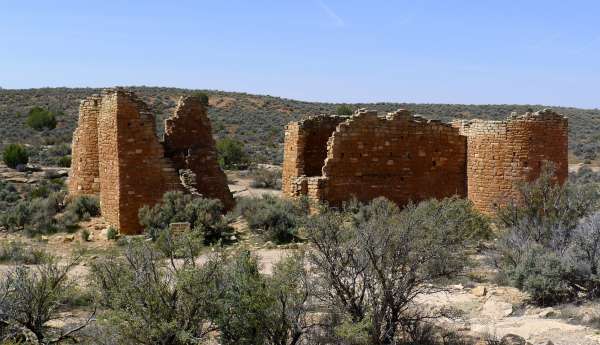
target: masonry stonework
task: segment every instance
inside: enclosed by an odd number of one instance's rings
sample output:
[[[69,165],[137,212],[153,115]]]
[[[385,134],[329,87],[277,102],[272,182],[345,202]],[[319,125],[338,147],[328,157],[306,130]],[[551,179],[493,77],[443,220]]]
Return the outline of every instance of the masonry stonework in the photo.
[[[458,121],[454,123],[467,138],[468,146],[467,167],[468,197],[477,208],[487,213],[493,213],[498,206],[502,206],[513,200],[518,201],[519,194],[518,189],[521,183],[535,180],[540,174],[541,168],[547,163],[553,163],[558,182],[563,183],[568,176],[568,123],[566,118],[548,109],[547,109],[536,113],[528,113],[519,116],[512,114],[506,121],[484,121],[480,120],[464,121]]]
[[[160,142],[155,133],[155,124],[154,117],[145,103],[134,94],[120,89],[106,90],[101,96],[95,96],[83,101],[80,116],[73,147],[73,156],[78,159],[71,172],[69,188],[70,195],[91,194],[99,194],[102,213],[105,219],[125,234],[137,234],[143,231],[138,219],[138,211],[143,205],[155,205],[167,191],[188,191],[189,186],[184,183],[181,174],[183,170],[192,170],[203,175],[195,176],[194,184],[201,195],[221,198],[224,204],[231,208],[233,201],[222,172],[219,168],[214,157],[214,143],[206,115],[206,109],[199,107],[195,98],[181,99],[177,114],[167,120],[168,143]],[[82,181],[89,181],[88,175],[93,175],[94,170],[82,167],[98,167],[97,189],[84,187]],[[94,104],[93,109],[97,109],[95,118],[87,110],[89,104]],[[215,165],[211,167],[197,168],[195,162]],[[203,186],[204,183],[213,183],[219,186]],[[90,135],[83,141],[84,132]],[[178,140],[177,136],[190,137]],[[192,124],[197,119],[200,124]],[[94,147],[97,153],[93,155]],[[206,140],[205,135],[211,138]]]
[[[95,95],[83,100],[80,105],[78,125],[73,135],[72,152],[71,176],[68,187],[72,195],[96,195],[100,193],[98,150],[98,125],[97,121],[100,109],[101,96]]]
[[[376,197],[383,196],[401,205],[431,198],[440,198],[456,195],[470,198],[479,210],[488,214],[517,196],[517,189],[520,182],[533,180],[539,176],[541,166],[546,162],[554,162],[559,183],[563,183],[567,175],[567,118],[548,110],[519,116],[513,115],[505,121],[459,121],[447,124],[411,115],[404,109],[380,118],[375,112],[362,109],[350,117],[320,116],[289,124],[286,128],[285,137],[283,179],[283,194],[289,197],[307,196],[312,200],[337,206],[354,197],[361,201],[367,201]]]

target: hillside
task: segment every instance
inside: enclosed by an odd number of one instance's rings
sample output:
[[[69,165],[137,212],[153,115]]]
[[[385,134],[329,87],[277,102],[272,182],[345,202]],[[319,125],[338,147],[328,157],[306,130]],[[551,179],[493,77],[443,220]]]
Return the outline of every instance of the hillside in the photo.
[[[334,112],[337,104],[304,102],[268,96],[210,90],[205,92],[210,96],[210,106],[209,113],[216,136],[220,138],[229,136],[244,142],[246,149],[252,156],[254,161],[279,164],[282,160],[283,150],[283,129],[286,123],[312,115]],[[79,101],[94,93],[98,93],[101,89],[83,88],[45,88],[41,89],[13,90],[0,89],[0,146],[16,142],[29,144],[36,153],[32,161],[44,162],[48,150],[66,151],[71,139],[72,133],[76,125]],[[402,108],[406,108],[425,117],[447,121],[455,118],[466,119],[476,118],[489,119],[502,119],[513,111],[521,113],[531,109],[535,110],[547,107],[542,105],[462,105],[440,104],[384,103],[354,104],[355,108],[364,107],[386,112]],[[572,153],[572,160],[595,160],[600,152],[600,109],[591,110],[574,108],[554,107],[552,108],[568,116],[570,120],[570,149]],[[163,120],[171,114],[179,96],[193,93],[198,90],[152,87],[132,87],[152,108],[157,117],[157,133],[162,133]],[[37,132],[25,126],[25,118],[28,111],[35,106],[46,107],[63,113],[58,119],[57,129],[45,132]]]

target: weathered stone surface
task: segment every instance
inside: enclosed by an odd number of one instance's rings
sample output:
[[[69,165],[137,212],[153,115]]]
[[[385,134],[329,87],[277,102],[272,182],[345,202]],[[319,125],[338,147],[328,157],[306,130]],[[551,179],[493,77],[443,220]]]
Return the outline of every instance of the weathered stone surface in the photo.
[[[308,195],[311,199],[328,202],[331,206],[337,206],[353,197],[361,201],[367,201],[376,197],[383,196],[401,205],[434,197],[441,198],[456,195],[466,195],[465,167],[466,151],[466,138],[460,135],[458,130],[450,125],[415,117],[403,109],[384,118],[371,111],[361,110],[349,118],[334,117],[329,120],[323,117],[310,119],[300,123],[293,123],[287,126],[284,165],[284,194],[289,196]],[[331,132],[327,138],[326,131]]]
[[[138,220],[138,209],[145,205],[154,205],[160,200],[165,192],[174,190],[187,191],[180,178],[179,170],[193,170],[199,174],[199,180],[196,186],[204,196],[221,199],[227,208],[233,207],[233,199],[227,187],[225,176],[218,166],[215,155],[214,143],[206,115],[206,110],[198,105],[199,100],[192,98],[182,100],[175,115],[167,120],[166,133],[167,144],[160,142],[155,133],[155,121],[146,104],[134,94],[121,89],[105,90],[101,96],[94,96],[82,102],[79,123],[73,142],[73,166],[69,180],[69,195],[90,194],[99,194],[102,214],[106,221],[117,228],[122,234],[138,234],[143,230]]]
[[[548,110],[517,116],[513,115],[505,121],[457,121],[450,125],[413,116],[404,109],[380,118],[375,112],[362,109],[351,117],[319,116],[288,124],[285,133],[283,177],[283,194],[289,197],[308,196],[312,201],[326,202],[335,207],[355,196],[360,202],[383,196],[403,206],[410,201],[416,202],[430,198],[441,198],[454,195],[467,196],[479,210],[488,213],[518,197],[517,188],[520,183],[538,178],[543,162],[555,162],[558,182],[562,183],[567,175],[567,118]]]
[[[100,190],[99,177],[98,136],[98,116],[100,111],[101,95],[94,95],[82,101],[80,105],[78,125],[73,135],[72,151],[71,172],[68,183],[69,191],[71,195],[89,194],[99,194]]]
[[[503,318],[511,315],[513,311],[513,307],[512,304],[502,301],[494,297],[491,297],[486,301],[482,307],[481,315],[487,316],[492,319],[499,320]]]
[[[547,109],[536,113],[528,113],[518,116],[514,114],[505,121],[485,121],[479,120],[454,122],[460,129],[461,133],[467,137],[467,165],[468,197],[477,208],[487,213],[493,213],[497,208],[512,200],[518,200],[519,194],[518,189],[519,183],[535,180],[539,175],[541,169],[545,162],[553,162],[556,169],[556,176],[559,183],[563,183],[568,175],[568,123],[567,118]]]
[[[206,107],[201,101],[199,97],[181,97],[173,116],[165,120],[165,126],[164,143],[166,154],[178,170],[189,170],[195,174],[195,191],[204,196],[221,200],[227,210],[233,208],[234,204],[233,197],[227,185],[227,179],[225,174],[218,165],[217,154]]]

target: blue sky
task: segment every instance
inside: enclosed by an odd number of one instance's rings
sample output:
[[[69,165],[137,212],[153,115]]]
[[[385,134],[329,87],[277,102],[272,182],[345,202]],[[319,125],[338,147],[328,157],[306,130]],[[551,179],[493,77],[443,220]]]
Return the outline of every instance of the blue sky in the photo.
[[[428,1],[283,0],[211,1],[120,1],[0,0],[0,86],[6,88],[24,88],[50,86],[85,86],[144,85],[210,89],[266,94],[309,101],[368,102],[384,101],[481,104],[518,103],[576,106],[590,108],[600,107],[600,1],[489,1],[483,0],[461,1],[446,0]]]

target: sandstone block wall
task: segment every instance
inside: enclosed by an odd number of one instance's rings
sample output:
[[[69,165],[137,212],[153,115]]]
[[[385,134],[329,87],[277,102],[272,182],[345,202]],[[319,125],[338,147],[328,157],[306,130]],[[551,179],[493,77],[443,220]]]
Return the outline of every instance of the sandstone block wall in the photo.
[[[306,194],[296,190],[302,187],[295,181],[301,176],[320,176],[325,159],[327,156],[327,142],[334,131],[338,124],[347,119],[347,117],[337,116],[315,116],[302,121],[290,123],[285,130],[284,157],[284,164],[282,174],[282,188],[285,195],[293,195]]]
[[[325,201],[334,206],[355,197],[363,202],[382,195],[400,204],[432,198],[441,198],[454,195],[467,196],[479,210],[489,213],[516,197],[519,183],[537,178],[544,163],[548,161],[555,163],[558,182],[563,183],[567,176],[567,141],[568,127],[566,118],[549,110],[518,116],[514,115],[505,121],[459,121],[451,125],[411,116],[405,109],[389,114],[384,118],[371,111],[361,110],[349,118],[323,116],[289,124],[286,128],[283,176],[283,191],[285,196],[294,197],[305,195],[315,201]],[[324,146],[326,133],[330,134]],[[323,150],[327,155],[323,161]]]
[[[455,125],[460,128],[461,133],[468,138],[467,159],[468,196],[477,208],[487,213],[493,213],[497,207],[503,205],[512,200],[518,200],[518,187],[521,183],[534,180],[539,176],[541,167],[547,162],[555,163],[557,181],[562,184],[568,176],[568,123],[566,118],[550,110],[545,110],[535,113],[529,113],[519,116],[514,114],[505,121],[484,121],[480,120],[455,122]]]
[[[129,234],[141,233],[143,230],[138,220],[138,210],[145,205],[153,205],[159,201],[165,192],[182,189],[178,173],[173,164],[165,158],[165,152],[155,133],[154,117],[146,105],[133,94],[120,90],[107,92],[103,98],[98,124],[99,130],[100,182],[101,189],[100,198],[102,213],[106,220],[117,227],[122,233]]]
[[[460,135],[457,129],[449,125],[412,116],[404,110],[389,114],[386,118],[378,117],[376,112],[362,110],[349,118],[332,120],[330,125],[338,124],[328,138],[326,146],[321,144],[321,150],[326,149],[326,159],[322,161],[322,172],[302,175],[293,177],[287,158],[293,153],[292,144],[284,162],[284,172],[288,171],[287,181],[288,187],[284,191],[288,196],[308,195],[311,199],[328,202],[331,206],[337,206],[353,197],[365,202],[381,195],[402,205],[412,201],[418,201],[434,197],[443,197],[455,195],[466,195],[465,171],[466,167],[466,138]],[[289,125],[286,134],[286,151],[288,148],[288,139],[294,141],[295,125]],[[292,162],[297,166],[307,161],[303,158]],[[322,126],[324,133],[327,126]],[[295,167],[299,172],[303,169]],[[321,123],[326,121],[319,119]],[[296,136],[302,138],[301,134]]]
[[[134,94],[121,89],[104,91],[101,97],[96,96],[82,102],[82,111],[74,140],[73,153],[77,159],[70,176],[69,191],[71,195],[86,194],[99,194],[102,213],[106,220],[125,234],[136,234],[144,231],[138,221],[138,210],[145,205],[153,205],[159,201],[165,192],[177,190],[188,191],[181,175],[183,171],[192,170],[196,173],[194,184],[197,190],[206,192],[205,196],[220,198],[228,208],[233,205],[233,199],[228,189],[224,173],[219,169],[215,156],[214,143],[205,110],[198,105],[199,101],[192,98],[182,99],[175,115],[167,120],[166,143],[160,142],[155,133],[155,121],[146,104]],[[97,177],[92,187],[81,187],[94,173],[97,166]]]
[[[167,155],[177,170],[188,169],[195,175],[194,187],[198,193],[206,197],[220,199],[227,210],[232,209],[234,205],[234,199],[227,185],[227,179],[225,173],[219,168],[211,125],[207,115],[207,109],[198,97],[181,97],[173,116],[165,120],[164,144]]]
[[[98,128],[97,121],[100,109],[101,99],[101,95],[94,95],[82,101],[80,105],[80,113],[77,127],[73,134],[71,172],[72,172],[68,182],[68,187],[72,195],[91,194],[89,195],[99,194],[100,190],[99,175],[98,146]]]

